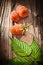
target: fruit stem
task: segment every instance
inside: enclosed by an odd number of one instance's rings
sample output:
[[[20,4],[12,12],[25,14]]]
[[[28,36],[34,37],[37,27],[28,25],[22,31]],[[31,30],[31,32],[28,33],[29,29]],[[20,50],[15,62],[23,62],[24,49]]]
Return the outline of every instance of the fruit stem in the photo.
[[[27,27],[31,26],[32,24],[33,23],[27,24],[24,23],[23,26],[23,30],[26,31]]]
[[[28,24],[24,27],[26,28],[32,25],[32,22],[31,24]]]

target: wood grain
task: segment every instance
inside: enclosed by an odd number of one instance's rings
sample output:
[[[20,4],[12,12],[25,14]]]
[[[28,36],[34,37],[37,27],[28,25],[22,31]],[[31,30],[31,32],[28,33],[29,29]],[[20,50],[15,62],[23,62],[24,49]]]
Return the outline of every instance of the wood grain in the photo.
[[[34,1],[34,2],[30,0],[24,0],[26,1],[22,0],[24,1],[18,0],[19,1],[14,0],[10,1],[12,0],[6,0],[2,1],[1,5],[1,9],[0,20],[0,24],[1,24],[0,28],[1,34],[0,32],[1,40],[1,56],[4,58],[10,58],[15,57],[15,53],[11,50],[11,42],[8,36],[11,36],[12,38],[12,34],[10,34],[9,28],[11,27],[13,23],[11,22],[10,18],[10,14],[13,9],[15,9],[18,4],[24,5],[32,11],[29,13],[29,17],[25,19],[21,20],[20,19],[20,23],[24,22],[27,23],[32,23],[33,21],[33,26],[28,28],[29,31],[27,33],[26,31],[26,36],[21,36],[23,37],[19,36],[15,36],[20,39],[25,40],[28,42],[29,42],[29,32],[31,32],[35,37],[38,42],[39,42],[39,43],[41,47],[41,35],[39,31],[40,31],[39,27],[40,26],[36,25],[37,17],[35,16],[37,16],[36,12],[36,8],[34,7],[36,7],[35,2],[35,0]],[[30,29],[31,29],[32,30],[30,30]],[[30,38],[31,40],[31,37]]]
[[[11,6],[11,0],[6,0],[3,4],[2,11],[4,7],[4,12],[1,12],[4,14],[1,14],[1,45],[2,57],[7,57],[5,58],[11,57],[11,44],[8,36],[10,35],[11,36],[9,33],[9,29],[12,23],[10,22],[10,18]]]

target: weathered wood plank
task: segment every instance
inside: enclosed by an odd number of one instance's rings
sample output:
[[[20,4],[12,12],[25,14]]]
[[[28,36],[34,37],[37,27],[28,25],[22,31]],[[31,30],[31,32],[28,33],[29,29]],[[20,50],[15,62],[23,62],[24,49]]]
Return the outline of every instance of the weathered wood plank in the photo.
[[[7,58],[10,57],[11,57],[11,44],[8,36],[10,35],[11,36],[9,33],[9,29],[11,25],[10,18],[11,6],[11,0],[6,0],[5,3],[4,9],[5,7],[4,11],[2,23],[1,28],[1,32],[2,30],[1,35],[1,46],[2,52],[2,56]]]
[[[2,20],[3,16],[2,18],[4,10],[4,7],[1,6],[4,6],[5,2],[5,0],[4,1],[4,2],[1,0],[0,3],[0,59],[2,54],[1,51],[2,53],[1,46],[1,28]]]
[[[29,32],[33,34],[38,42],[39,42],[39,43],[41,47],[41,36],[39,30],[40,32],[39,26],[36,24],[37,18],[36,8],[34,7],[36,7],[35,0],[33,1],[35,2],[31,1],[31,4],[29,0],[24,0],[26,1],[22,0],[24,1],[18,0],[19,1],[15,0],[10,1],[12,0],[4,0],[4,2],[2,2],[1,9],[1,18],[0,16],[1,22],[1,49],[2,57],[6,58],[10,58],[15,56],[15,54],[11,49],[11,42],[8,36],[10,35],[12,38],[12,33],[11,35],[9,29],[12,25],[12,23],[10,19],[10,14],[13,9],[15,9],[18,4],[20,4],[24,5],[30,9],[30,11],[29,16],[25,19],[20,20],[19,24],[20,23],[24,23],[22,22],[28,23],[32,23],[33,21],[33,26],[32,26],[28,28],[28,32],[26,32],[26,36],[16,36],[17,38],[27,41],[28,43],[31,38],[32,38],[29,34]]]

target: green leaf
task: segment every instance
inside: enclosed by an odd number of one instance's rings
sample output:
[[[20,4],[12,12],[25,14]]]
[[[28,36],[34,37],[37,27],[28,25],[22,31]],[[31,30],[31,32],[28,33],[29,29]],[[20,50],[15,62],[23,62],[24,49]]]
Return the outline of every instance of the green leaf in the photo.
[[[30,45],[23,41],[16,39],[11,38],[12,43],[11,47],[12,45],[12,50],[17,54],[20,56],[28,56],[32,58],[30,59],[37,61],[41,61],[42,59],[41,50],[39,45],[38,42],[34,41],[36,40],[34,38],[31,45]]]
[[[34,41],[36,40],[34,38],[33,41],[31,45],[32,51],[32,52],[31,56],[36,60],[41,60],[41,50],[39,45],[38,42]]]
[[[12,50],[17,54],[21,56],[29,56],[31,54],[32,50],[30,46],[31,45],[29,45],[25,42],[14,38],[10,38],[12,43],[11,46],[12,46]]]
[[[17,57],[10,59],[10,61],[9,62],[13,65],[34,65],[34,60],[33,62],[30,58],[26,57]]]

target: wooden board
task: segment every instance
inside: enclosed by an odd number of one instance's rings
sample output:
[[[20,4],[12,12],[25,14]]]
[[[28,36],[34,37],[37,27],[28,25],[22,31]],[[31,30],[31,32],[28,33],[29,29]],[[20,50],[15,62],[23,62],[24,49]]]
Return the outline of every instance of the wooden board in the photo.
[[[27,41],[25,42],[29,42],[30,39],[31,41],[31,36],[29,35],[29,31],[30,32],[34,35],[36,40],[39,42],[39,43],[41,47],[41,39],[40,30],[38,25],[36,25],[37,17],[36,19],[37,14],[36,13],[36,9],[35,0],[32,0],[35,2],[33,2],[30,0],[22,0],[24,1],[18,0],[19,1],[14,0],[10,1],[12,0],[4,0],[4,3],[2,0],[1,7],[1,15],[0,13],[1,18],[0,16],[1,22],[0,20],[1,27],[0,25],[1,29],[1,45],[0,43],[1,49],[0,47],[1,51],[1,56],[4,58],[11,58],[15,56],[15,54],[11,49],[11,42],[8,36],[11,36],[12,38],[12,35],[9,30],[9,29],[12,25],[12,23],[10,19],[10,15],[12,10],[15,9],[18,4],[24,5],[31,10],[30,11],[30,12],[28,17],[24,19],[20,20],[20,23],[24,22],[28,23],[32,23],[33,21],[33,26],[32,26],[28,28],[28,32],[26,32],[26,36],[16,36],[17,38]],[[30,1],[31,1],[31,2],[30,3]],[[31,30],[30,31],[30,29],[31,29]]]
[[[10,43],[8,35],[10,35],[11,36],[9,32],[9,28],[11,24],[9,17],[10,17],[11,7],[11,0],[5,0],[7,1],[4,0],[4,3],[2,0],[2,4],[1,17],[1,50],[2,54],[1,52],[3,58],[4,57],[8,57],[6,58],[11,57],[11,43]],[[9,50],[10,50],[10,51],[9,52]],[[10,56],[9,57],[9,55],[10,55]]]

